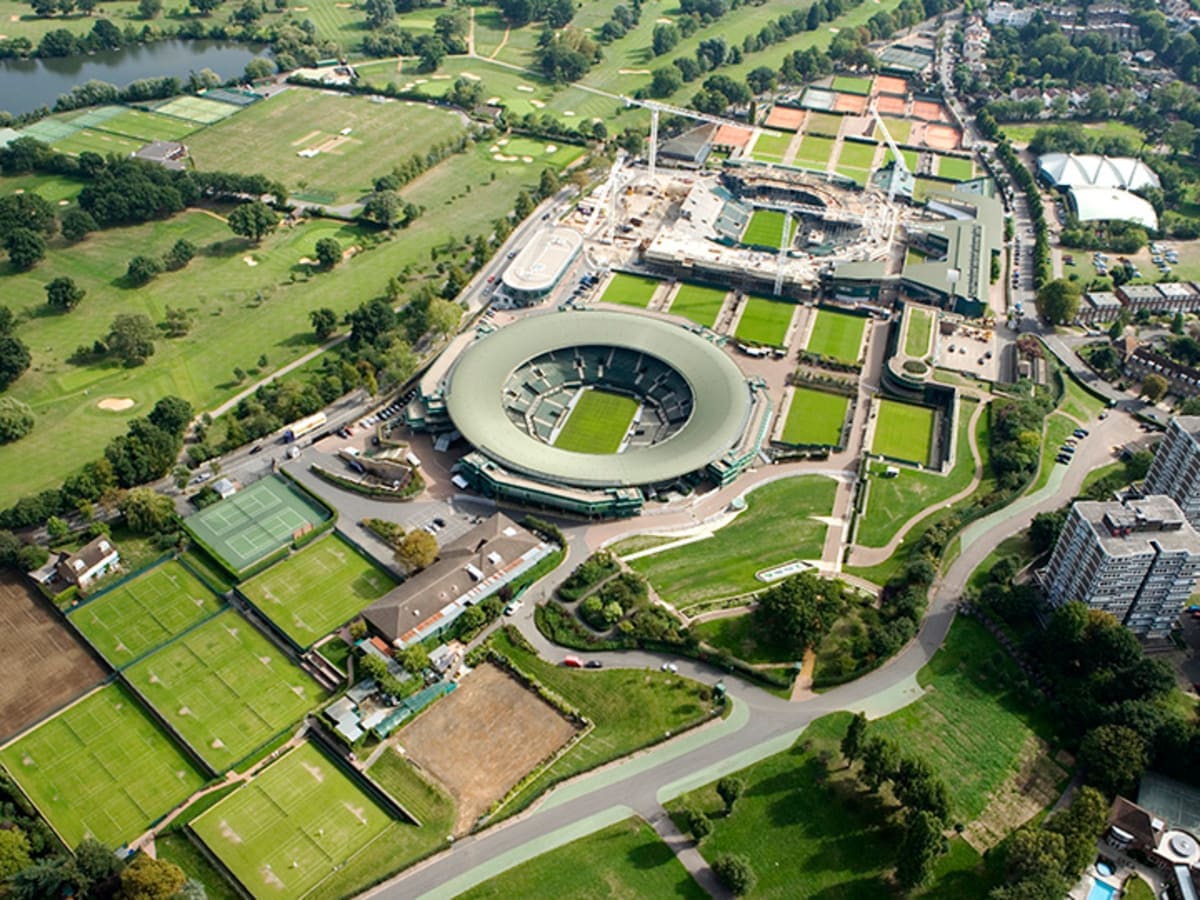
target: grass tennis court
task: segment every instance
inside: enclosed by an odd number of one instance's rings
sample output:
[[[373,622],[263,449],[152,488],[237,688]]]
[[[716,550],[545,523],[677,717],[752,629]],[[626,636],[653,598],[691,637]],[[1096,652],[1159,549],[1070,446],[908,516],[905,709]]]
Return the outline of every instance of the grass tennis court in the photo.
[[[80,126],[61,119],[47,118],[20,129],[21,136],[34,138],[45,143],[52,143],[67,137],[79,130]]]
[[[392,819],[373,799],[309,742],[294,748],[250,782],[195,819],[189,826],[254,897],[300,898],[386,830]]]
[[[908,356],[916,358],[923,358],[929,353],[932,334],[934,317],[931,311],[917,307],[909,307],[906,318],[908,323],[906,328],[904,349]]]
[[[860,95],[866,95],[870,94],[873,79],[861,77],[839,75],[834,77],[832,81],[832,90],[837,91]]]
[[[839,132],[842,120],[842,116],[829,113],[809,112],[805,134],[822,135],[835,138]]]
[[[724,303],[727,292],[724,288],[713,288],[684,283],[679,288],[668,310],[673,314],[685,317],[708,329],[713,327]]]
[[[911,135],[912,125],[912,121],[907,119],[899,119],[884,116],[882,118],[889,134],[895,143],[902,144],[908,142]],[[874,134],[879,139],[883,139],[883,136],[877,125]]]
[[[760,209],[754,212],[741,238],[742,243],[750,245],[761,246],[777,249],[784,240],[784,226],[786,219],[785,213],[774,210]],[[796,229],[793,222],[789,228],[789,239]]]
[[[789,326],[796,308],[795,304],[753,295],[746,297],[743,310],[736,329],[735,338],[746,342],[779,347],[784,346]]]
[[[872,169],[878,144],[844,140],[839,160],[839,168],[844,167],[852,169]]]
[[[59,152],[77,155],[88,150],[102,155],[115,154],[123,156],[131,154],[140,148],[144,142],[131,138],[92,129],[82,129],[53,142],[52,147]]]
[[[299,719],[323,697],[323,693],[311,679],[235,611],[229,609],[127,669],[126,676],[215,771],[225,771]]]
[[[872,445],[872,452],[893,458],[925,465],[929,464],[935,417],[935,411],[929,407],[887,399],[879,400],[878,415]]]
[[[760,134],[753,147],[752,155],[757,158],[759,157],[768,158],[774,161],[781,161],[793,137],[792,133],[777,133],[764,131]]]
[[[834,139],[807,134],[803,138],[794,158],[797,163],[805,162],[818,163],[823,169],[832,156],[835,143]]]
[[[200,621],[218,612],[224,602],[177,561],[168,561],[76,608],[68,617],[71,622],[113,667],[120,668],[172,639]]]
[[[817,317],[809,337],[806,351],[848,363],[855,363],[859,358],[866,319],[861,317],[826,309],[822,309],[817,312]]]
[[[838,174],[853,181],[860,187],[865,187],[869,181],[870,173],[867,169],[858,169],[839,165],[834,169]]]
[[[0,761],[71,847],[89,834],[108,845],[118,846],[142,833],[153,822],[204,784],[206,778],[122,687],[112,683],[43,723],[0,752]]]
[[[840,443],[842,428],[845,422],[850,398],[841,395],[804,387],[794,387],[783,431],[781,437],[785,443],[800,445],[817,445],[836,446]]]
[[[975,176],[973,160],[948,156],[939,156],[937,173],[940,177],[960,182],[969,180]]]
[[[269,476],[187,518],[184,526],[204,545],[235,572],[239,572],[291,542],[296,532],[330,519],[330,512],[296,489],[279,476]]]
[[[240,107],[195,96],[180,96],[156,107],[154,112],[203,124],[211,124],[229,117],[239,111]]]
[[[639,407],[638,402],[629,397],[596,389],[589,389],[584,391],[571,411],[567,420],[554,442],[554,446],[564,450],[596,454],[610,454],[618,450]]]
[[[301,647],[307,648],[316,640],[344,623],[395,586],[396,582],[387,572],[370,561],[336,534],[323,538],[246,582],[240,589],[255,605]]]
[[[189,122],[159,114],[136,109],[125,109],[99,123],[91,125],[99,130],[126,136],[148,142],[159,140],[170,141],[178,141],[196,130],[196,125]]]
[[[612,278],[601,297],[600,301],[646,309],[655,291],[663,283],[654,278],[617,272]]]

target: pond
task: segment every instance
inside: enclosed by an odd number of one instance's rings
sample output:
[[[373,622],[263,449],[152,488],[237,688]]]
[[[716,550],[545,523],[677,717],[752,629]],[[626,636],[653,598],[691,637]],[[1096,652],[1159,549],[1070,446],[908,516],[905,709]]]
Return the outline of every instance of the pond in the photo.
[[[136,45],[122,49],[66,58],[6,60],[0,61],[0,109],[13,114],[28,112],[43,106],[52,108],[57,98],[75,86],[94,79],[110,83],[122,88],[139,79],[155,77],[175,76],[185,80],[190,73],[209,68],[224,79],[239,75],[249,61],[262,54],[249,45],[212,41],[169,40],[146,45]]]

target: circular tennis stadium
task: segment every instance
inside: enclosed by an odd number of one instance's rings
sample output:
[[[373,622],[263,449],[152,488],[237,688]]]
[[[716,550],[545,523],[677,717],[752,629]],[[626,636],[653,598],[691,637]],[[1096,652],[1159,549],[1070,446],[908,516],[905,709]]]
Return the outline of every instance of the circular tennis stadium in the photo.
[[[591,311],[531,315],[475,342],[455,362],[444,387],[446,410],[455,427],[474,448],[505,469],[540,481],[586,489],[639,487],[672,483],[728,457],[742,445],[756,405],[755,390],[732,360],[717,345],[681,326],[637,314]]]

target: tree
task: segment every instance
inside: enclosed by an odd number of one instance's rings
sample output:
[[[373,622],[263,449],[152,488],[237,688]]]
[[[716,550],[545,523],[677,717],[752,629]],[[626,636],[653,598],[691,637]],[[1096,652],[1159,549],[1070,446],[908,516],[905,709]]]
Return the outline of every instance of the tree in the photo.
[[[395,654],[397,660],[406,671],[414,675],[419,675],[431,665],[428,653],[422,645],[417,644]]]
[[[745,784],[741,779],[735,776],[725,776],[718,781],[716,789],[724,804],[726,815],[731,814],[736,800],[744,793]]]
[[[1153,373],[1145,375],[1142,381],[1142,394],[1152,403],[1157,403],[1166,395],[1169,385],[1166,379],[1163,376]]]
[[[420,71],[430,72],[436,70],[446,56],[447,50],[444,42],[438,35],[426,33],[418,37],[414,43],[414,51],[418,58],[418,66]]]
[[[127,269],[126,277],[130,284],[137,286],[142,286],[146,284],[163,271],[163,265],[161,261],[154,257],[139,254],[130,259]]]
[[[85,290],[78,287],[70,277],[64,276],[59,276],[47,283],[45,287],[48,305],[56,309],[67,311],[74,309],[86,294]]]
[[[722,883],[736,896],[744,896],[752,891],[756,883],[756,878],[749,861],[743,854],[724,853],[717,857],[712,864],[713,872]]]
[[[164,256],[162,261],[165,268],[173,271],[183,269],[193,259],[198,251],[197,245],[186,239],[180,237]]]
[[[9,232],[4,241],[5,250],[8,254],[10,264],[18,271],[27,271],[31,269],[46,256],[46,242],[40,234],[27,228],[16,228]]]
[[[846,733],[843,737],[840,747],[842,754],[851,764],[860,757],[866,737],[867,725],[867,720],[864,713],[858,712],[852,719]]]
[[[123,865],[110,848],[91,837],[82,840],[75,850],[75,867],[80,877],[80,887],[84,890],[106,881],[120,871]]]
[[[309,311],[309,316],[317,341],[324,342],[335,332],[338,322],[337,315],[332,309],[323,307]]]
[[[1026,826],[1013,833],[1006,843],[1006,868],[1012,881],[1017,882],[1040,879],[1046,876],[1061,877],[1065,867],[1066,854],[1063,836],[1037,826]]]
[[[316,242],[315,249],[315,255],[322,268],[328,270],[333,268],[341,261],[342,251],[339,243],[334,237],[323,237]]]
[[[946,851],[948,844],[942,832],[942,823],[934,816],[922,809],[907,815],[905,830],[898,849],[897,878],[903,888],[910,889],[926,883],[932,875],[937,858]]]
[[[1053,324],[1065,324],[1074,320],[1078,312],[1079,304],[1079,290],[1075,284],[1065,279],[1055,279],[1042,286],[1037,292],[1036,301],[1037,310],[1042,319]]]
[[[878,791],[882,785],[894,775],[900,762],[899,748],[891,741],[880,737],[871,737],[864,743],[862,752],[863,766],[862,773],[865,781],[873,791]]]
[[[1196,141],[1197,131],[1196,127],[1190,123],[1182,120],[1176,120],[1169,125],[1163,135],[1163,140],[1171,149],[1173,155],[1177,155],[1190,153]]]
[[[0,445],[18,440],[28,434],[33,428],[35,424],[35,418],[30,407],[21,401],[10,397],[0,397]]]
[[[76,207],[67,210],[63,215],[61,221],[61,231],[64,238],[71,242],[76,242],[84,238],[89,233],[98,229],[97,223],[90,213]]]
[[[1040,554],[1050,550],[1056,542],[1066,519],[1066,509],[1039,513],[1033,517],[1029,530],[1029,539],[1034,550]]]
[[[750,71],[746,77],[747,85],[754,94],[763,94],[775,89],[777,82],[777,74],[775,70],[766,66],[760,66]]]
[[[264,78],[268,78],[276,73],[276,66],[270,59],[263,57],[255,57],[246,64],[244,71],[244,77],[246,81],[253,82]]]
[[[0,306],[0,335],[10,335],[16,326],[16,318],[10,307],[6,306]]]
[[[456,304],[447,300],[435,298],[430,304],[426,314],[426,321],[428,329],[432,332],[439,335],[445,335],[453,333],[457,328],[462,316],[462,309]]]
[[[775,641],[800,656],[825,634],[844,610],[846,602],[841,582],[818,577],[809,571],[788,578],[769,589],[762,595],[753,615],[762,632],[773,636]]]
[[[1182,311],[1176,311],[1171,323],[1170,330],[1172,334],[1181,335],[1184,333],[1184,317]]]
[[[664,22],[655,25],[652,35],[652,51],[655,56],[660,56],[670,51],[679,43],[680,37],[679,29],[675,24]]]
[[[154,352],[154,339],[156,331],[150,319],[142,314],[119,314],[114,318],[105,342],[110,352],[117,356],[128,367],[142,365]]]
[[[695,808],[689,806],[682,811],[682,816],[687,831],[698,844],[712,832],[712,822],[706,814]]]
[[[395,19],[396,10],[394,0],[366,0],[363,7],[367,17],[367,21],[372,29],[382,29]]]
[[[682,87],[683,79],[677,67],[673,66],[665,66],[653,70],[651,83],[648,90],[652,97],[662,98],[669,97]]]
[[[398,223],[401,217],[402,201],[398,194],[393,190],[377,190],[367,197],[362,208],[361,217],[390,229]]]
[[[162,0],[139,0],[138,5],[139,14],[145,19],[150,20],[155,18],[162,12],[163,6]]]
[[[171,499],[150,488],[141,487],[130,490],[121,501],[119,508],[131,530],[138,534],[145,535],[161,534],[172,530],[176,522],[174,505]]]
[[[168,395],[158,400],[147,417],[152,424],[170,434],[178,436],[182,436],[193,418],[194,410],[190,402],[175,395]]]
[[[120,886],[116,896],[117,900],[167,900],[182,890],[187,878],[179,867],[167,861],[154,859],[139,853],[120,875]]]
[[[1148,762],[1148,749],[1144,740],[1136,731],[1122,725],[1102,725],[1087,731],[1080,744],[1078,760],[1084,769],[1086,779],[1109,793],[1118,793],[1130,790],[1140,777]]]
[[[30,365],[31,357],[27,346],[18,338],[11,335],[5,334],[0,336],[0,391],[7,389]]]
[[[19,828],[12,827],[5,829],[0,829],[0,880],[6,879],[31,865],[30,844],[27,835]]]
[[[404,536],[396,550],[395,555],[397,562],[410,571],[422,569],[429,565],[437,558],[438,548],[437,542],[433,535],[421,529],[415,529]]]
[[[228,223],[232,231],[239,236],[245,237],[256,243],[260,242],[266,235],[272,233],[279,224],[279,215],[259,200],[237,206],[228,216]]]

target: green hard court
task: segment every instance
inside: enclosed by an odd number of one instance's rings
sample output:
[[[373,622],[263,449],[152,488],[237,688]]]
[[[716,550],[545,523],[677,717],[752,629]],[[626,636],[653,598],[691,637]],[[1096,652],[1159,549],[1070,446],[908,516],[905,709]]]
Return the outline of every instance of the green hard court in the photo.
[[[654,278],[617,272],[612,278],[601,297],[600,301],[646,309],[655,292],[662,282]]]
[[[172,639],[200,621],[217,613],[225,604],[208,587],[178,562],[172,560],[155,567],[131,580],[122,583],[72,611],[67,618],[111,665],[120,668]]]
[[[847,363],[857,363],[861,350],[863,333],[867,319],[863,317],[821,308],[818,312],[809,337],[806,351]]]
[[[319,638],[351,619],[364,608],[395,587],[396,581],[384,570],[369,560],[338,535],[324,537],[244,583],[240,588],[243,594],[302,648],[306,648]]]
[[[109,846],[118,846],[140,835],[155,821],[204,785],[206,778],[120,684],[112,684],[102,688],[43,723],[0,751],[0,762],[70,847],[90,834]]]
[[[228,769],[299,720],[325,696],[315,682],[234,610],[227,610],[125,670],[127,678],[217,773]]]
[[[190,828],[254,897],[299,898],[307,893],[383,833],[392,820],[386,812],[343,771],[309,742],[292,750],[251,781],[192,821]]]
[[[280,476],[273,475],[259,481],[189,517],[184,526],[234,572],[239,572],[290,543],[296,533],[314,527],[330,518],[329,511],[294,488]]]
[[[611,454],[618,450],[639,407],[638,402],[627,396],[597,389],[588,389],[583,391],[554,442],[559,449],[594,454]]]
[[[795,387],[793,391],[781,439],[786,443],[800,445],[837,446],[840,442],[842,429],[845,422],[849,403],[848,397],[830,392],[804,387]]]
[[[882,399],[879,403],[876,426],[872,446],[872,452],[891,458],[925,465],[929,464],[936,411],[929,407],[887,399]]]
[[[713,288],[685,283],[680,285],[669,309],[670,313],[687,318],[699,325],[709,328],[713,327],[724,303],[727,292],[725,288]]]

